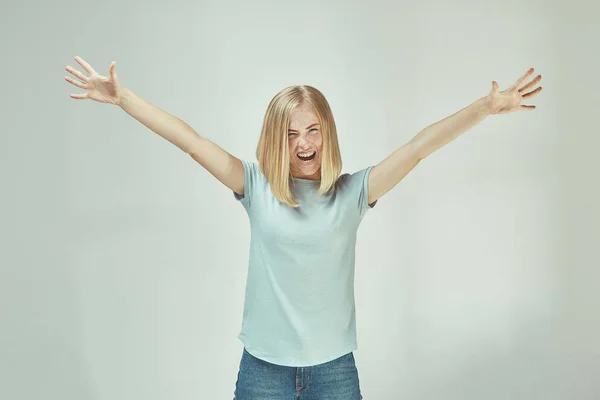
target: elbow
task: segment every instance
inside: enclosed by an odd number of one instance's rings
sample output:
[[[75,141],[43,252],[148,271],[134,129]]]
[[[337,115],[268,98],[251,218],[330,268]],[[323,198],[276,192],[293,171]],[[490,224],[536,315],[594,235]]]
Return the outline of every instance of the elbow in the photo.
[[[430,153],[426,151],[426,149],[422,144],[417,141],[410,141],[408,144],[410,156],[413,160],[415,164],[418,164],[422,159],[426,158],[429,154]]]
[[[179,148],[190,156],[196,159],[202,150],[205,146],[203,142],[204,138],[196,134],[195,136],[188,140],[187,140],[180,145]]]

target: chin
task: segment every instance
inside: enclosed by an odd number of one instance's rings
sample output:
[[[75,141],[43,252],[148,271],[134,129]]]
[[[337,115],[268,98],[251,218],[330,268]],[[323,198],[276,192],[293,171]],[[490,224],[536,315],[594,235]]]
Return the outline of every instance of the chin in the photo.
[[[320,179],[319,178],[321,166],[320,160],[316,160],[316,164],[305,166],[307,165],[302,165],[294,163],[292,168],[296,173],[302,177],[307,178],[313,178],[317,175],[316,179]]]

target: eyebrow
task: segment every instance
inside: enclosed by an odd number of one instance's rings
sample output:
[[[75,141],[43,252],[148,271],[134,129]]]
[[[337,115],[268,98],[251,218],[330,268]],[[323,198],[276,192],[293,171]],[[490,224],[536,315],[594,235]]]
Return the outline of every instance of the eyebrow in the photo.
[[[317,125],[319,125],[319,123],[315,123],[311,125],[306,128],[307,130]],[[298,132],[297,130],[289,129],[287,130],[290,132]]]

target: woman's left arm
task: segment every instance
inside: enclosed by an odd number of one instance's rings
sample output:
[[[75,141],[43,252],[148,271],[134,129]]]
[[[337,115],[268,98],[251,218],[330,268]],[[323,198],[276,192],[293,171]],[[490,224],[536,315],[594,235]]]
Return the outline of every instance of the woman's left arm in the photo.
[[[492,89],[488,95],[479,99],[470,105],[452,115],[425,128],[407,143],[395,151],[371,170],[368,183],[368,203],[371,204],[396,186],[422,159],[450,142],[460,135],[476,125],[489,115],[510,113],[514,111],[535,109],[534,105],[522,105],[521,101],[537,94],[542,90],[541,86],[534,90],[528,91],[541,80],[541,74],[525,85],[525,80],[535,71],[531,67],[512,87],[501,92],[496,81],[492,81]]]

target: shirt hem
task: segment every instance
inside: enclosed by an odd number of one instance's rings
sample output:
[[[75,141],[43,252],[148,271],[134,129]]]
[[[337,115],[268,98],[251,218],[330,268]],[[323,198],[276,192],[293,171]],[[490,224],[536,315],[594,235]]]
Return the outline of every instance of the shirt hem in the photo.
[[[341,348],[338,351],[334,352],[327,356],[307,359],[303,359],[296,357],[275,357],[265,354],[250,344],[239,334],[238,338],[248,353],[257,358],[272,364],[290,367],[303,367],[314,366],[332,361],[342,356],[354,351],[358,348],[357,343],[354,343]]]

